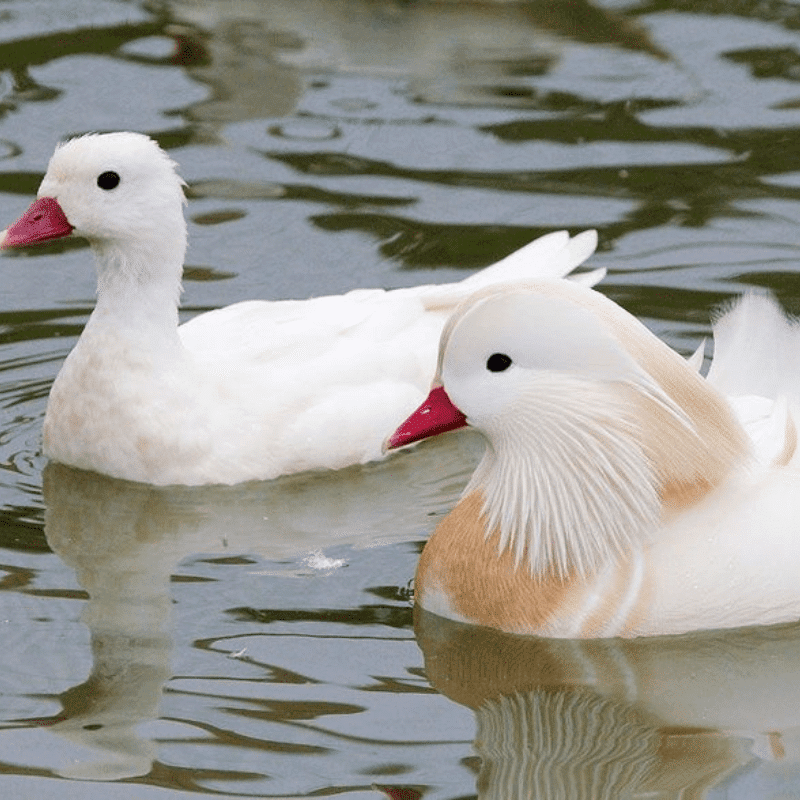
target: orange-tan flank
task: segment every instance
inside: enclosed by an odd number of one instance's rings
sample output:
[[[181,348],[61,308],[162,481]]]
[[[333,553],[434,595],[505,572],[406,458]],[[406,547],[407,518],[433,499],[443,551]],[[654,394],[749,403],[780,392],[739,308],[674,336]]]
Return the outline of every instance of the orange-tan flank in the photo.
[[[571,628],[570,615],[587,614],[573,635],[587,637],[630,634],[646,615],[651,593],[650,578],[646,575],[624,619],[616,620],[614,630],[609,632],[608,625],[626,599],[633,575],[633,565],[629,560],[619,563],[597,606],[586,612],[582,605],[594,578],[572,575],[562,578],[551,576],[532,576],[523,564],[518,566],[509,550],[499,551],[499,532],[486,537],[481,494],[476,491],[463,499],[439,525],[423,550],[416,573],[415,590],[417,602],[426,608],[426,592],[440,591],[445,595],[453,611],[460,617],[473,623],[510,632],[548,634],[548,625],[558,621],[562,628]]]
[[[536,631],[545,626],[550,618],[575,594],[575,586],[581,582],[572,578],[562,579],[533,578],[524,567],[517,568],[513,555],[507,550],[499,554],[497,531],[486,538],[481,496],[477,492],[466,496],[440,524],[423,550],[416,573],[415,588],[418,602],[424,607],[427,589],[443,591],[456,614],[475,623],[510,631]]]

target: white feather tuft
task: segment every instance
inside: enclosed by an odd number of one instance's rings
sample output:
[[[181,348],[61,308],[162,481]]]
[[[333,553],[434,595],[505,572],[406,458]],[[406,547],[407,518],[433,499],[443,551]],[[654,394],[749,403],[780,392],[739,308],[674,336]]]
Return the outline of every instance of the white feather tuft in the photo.
[[[493,265],[465,279],[462,283],[471,292],[502,282],[511,282],[530,279],[533,272],[538,279],[563,277],[593,254],[597,245],[597,232],[593,230],[586,230],[572,237],[565,231],[559,231],[542,236],[507,256]],[[535,274],[531,267],[537,264]]]
[[[686,359],[688,365],[699,374],[702,369],[705,357],[705,353],[707,340],[704,338],[698,346],[694,353]]]
[[[572,237],[565,231],[558,231],[542,236],[490,266],[454,284],[436,285],[414,288],[428,310],[446,308],[451,309],[477,292],[491,288],[495,290],[502,284],[513,284],[533,280],[569,278],[584,286],[592,286],[605,278],[606,270],[599,268],[576,275],[570,274],[594,253],[597,245],[597,234],[595,230],[586,230]]]
[[[800,325],[797,320],[788,318],[773,297],[764,293],[750,292],[723,311],[714,324],[714,356],[708,375],[709,382],[722,393],[731,396],[754,395],[776,399],[783,394],[800,400],[800,370],[796,367],[800,361]]]

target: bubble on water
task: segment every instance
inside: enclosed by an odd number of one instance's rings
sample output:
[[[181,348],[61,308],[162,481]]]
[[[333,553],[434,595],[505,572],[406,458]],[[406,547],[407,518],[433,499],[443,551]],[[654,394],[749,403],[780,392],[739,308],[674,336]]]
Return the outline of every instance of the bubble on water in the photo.
[[[288,120],[278,125],[268,127],[269,134],[280,138],[309,141],[324,141],[340,138],[342,134],[338,126],[326,120],[307,118],[300,117]]]

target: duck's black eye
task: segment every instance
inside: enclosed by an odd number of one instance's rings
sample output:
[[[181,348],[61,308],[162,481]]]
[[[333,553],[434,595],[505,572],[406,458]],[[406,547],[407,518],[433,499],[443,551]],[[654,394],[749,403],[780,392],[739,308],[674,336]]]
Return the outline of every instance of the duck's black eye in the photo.
[[[118,173],[113,171],[105,171],[98,176],[97,181],[97,186],[106,191],[116,188],[119,184],[121,179]]]
[[[508,355],[501,353],[494,353],[487,359],[486,366],[487,370],[494,372],[501,372],[507,369],[512,364],[512,360]]]

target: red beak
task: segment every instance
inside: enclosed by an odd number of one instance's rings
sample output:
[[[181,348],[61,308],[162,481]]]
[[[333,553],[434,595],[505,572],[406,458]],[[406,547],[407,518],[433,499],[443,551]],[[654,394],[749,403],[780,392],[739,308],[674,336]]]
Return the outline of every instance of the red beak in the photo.
[[[56,199],[48,197],[42,197],[35,201],[20,219],[10,226],[7,230],[0,246],[4,248],[21,246],[51,240],[69,235],[73,229]]]
[[[464,427],[468,424],[465,416],[451,401],[442,387],[432,389],[424,403],[403,422],[391,437],[386,442],[385,449],[392,449],[418,441],[431,436]]]

